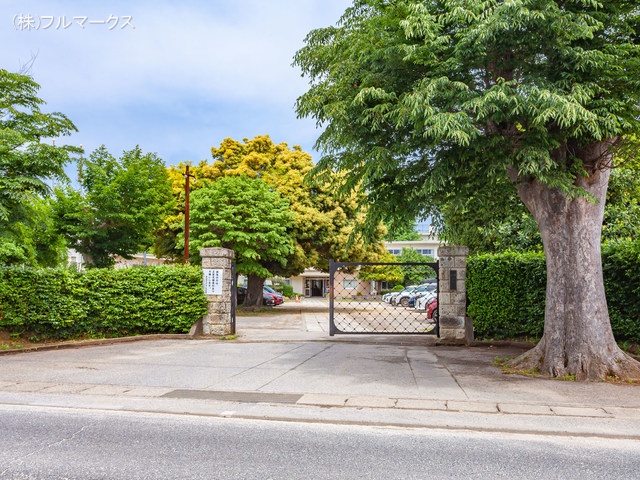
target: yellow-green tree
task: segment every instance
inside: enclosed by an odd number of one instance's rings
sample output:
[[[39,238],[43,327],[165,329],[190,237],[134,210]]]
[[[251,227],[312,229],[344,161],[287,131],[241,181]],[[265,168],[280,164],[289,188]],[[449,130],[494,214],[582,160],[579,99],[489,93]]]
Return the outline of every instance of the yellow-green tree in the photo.
[[[293,247],[290,235],[292,213],[289,209],[289,201],[281,196],[260,179],[242,176],[223,176],[214,181],[206,181],[204,186],[193,192],[191,207],[191,226],[193,254],[191,258],[196,258],[200,249],[206,247],[222,247],[235,251],[236,272],[248,276],[248,290],[244,304],[255,307],[262,305],[264,280],[273,275],[272,270],[274,265],[285,265]]]
[[[379,259],[380,264],[368,265],[361,268],[358,273],[358,278],[364,280],[378,282],[378,283],[385,282],[393,284],[400,284],[403,282],[405,275],[400,265],[397,264],[398,260],[396,256],[389,252],[385,252]],[[381,290],[378,285],[377,289]]]
[[[365,244],[361,238],[352,235],[356,225],[363,221],[365,214],[361,204],[363,196],[356,191],[345,197],[337,198],[328,186],[318,186],[305,182],[305,177],[314,167],[311,156],[298,146],[291,148],[285,143],[275,144],[268,135],[240,141],[228,138],[212,149],[213,163],[202,162],[190,169],[197,179],[192,185],[195,191],[208,180],[214,180],[224,177],[245,175],[250,178],[259,178],[289,201],[294,223],[289,232],[295,247],[284,266],[280,262],[264,266],[275,275],[288,276],[299,274],[306,268],[313,266],[328,271],[329,259],[357,261],[375,260],[385,251],[380,240],[385,233],[383,227],[379,227],[374,241]],[[183,199],[184,191],[184,164],[170,168],[170,175],[174,183],[174,194]],[[182,213],[177,211],[159,243],[172,244],[171,233],[183,228]],[[184,247],[178,240],[173,248],[176,255]]]

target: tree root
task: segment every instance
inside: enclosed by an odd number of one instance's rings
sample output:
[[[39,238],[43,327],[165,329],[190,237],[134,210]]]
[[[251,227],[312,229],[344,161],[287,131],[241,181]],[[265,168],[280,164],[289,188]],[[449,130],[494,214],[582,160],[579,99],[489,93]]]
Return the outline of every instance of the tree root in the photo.
[[[604,381],[613,379],[617,381],[640,381],[640,363],[632,357],[621,350],[616,346],[614,351],[604,358],[599,356],[578,354],[569,359],[546,356],[543,340],[537,346],[505,364],[508,368],[522,372],[535,372],[555,378],[567,377],[580,381]]]

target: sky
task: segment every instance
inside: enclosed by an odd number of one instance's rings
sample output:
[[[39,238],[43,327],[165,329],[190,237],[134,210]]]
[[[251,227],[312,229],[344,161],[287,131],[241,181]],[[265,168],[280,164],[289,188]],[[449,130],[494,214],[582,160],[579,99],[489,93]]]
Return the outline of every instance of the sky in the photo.
[[[295,110],[295,99],[307,90],[308,82],[292,64],[294,53],[303,46],[305,36],[313,29],[334,25],[351,4],[351,0],[294,0],[132,1],[24,0],[19,2],[0,0],[0,68],[18,72],[35,57],[30,73],[41,86],[39,94],[46,102],[43,111],[65,113],[80,131],[55,142],[83,146],[87,154],[103,144],[116,156],[139,145],[144,152],[154,152],[169,166],[184,162],[211,161],[210,149],[228,137],[238,140],[268,134],[274,142],[300,146],[317,160],[320,155],[312,148],[320,132],[312,119],[298,119]]]

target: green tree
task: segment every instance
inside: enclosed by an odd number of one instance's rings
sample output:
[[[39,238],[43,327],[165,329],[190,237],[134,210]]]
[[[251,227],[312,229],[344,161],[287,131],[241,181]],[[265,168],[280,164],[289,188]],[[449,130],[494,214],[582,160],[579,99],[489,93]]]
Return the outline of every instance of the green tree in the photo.
[[[155,231],[162,225],[163,219],[174,203],[170,181],[162,160],[152,153],[143,154],[139,147],[124,152],[120,159],[113,157],[103,145],[94,151],[84,165],[80,178],[81,190],[75,190],[70,187],[57,189],[54,210],[58,229],[66,238],[70,246],[84,255],[87,264],[97,267],[113,266],[115,254],[129,259],[134,254],[147,249],[153,244]]]
[[[457,209],[453,206],[445,204],[440,207],[443,233],[442,237],[446,242],[468,246],[472,254],[510,251],[525,252],[542,251],[542,240],[536,221],[519,200],[515,189],[512,191],[494,192],[492,197],[481,201],[469,201],[463,209]],[[602,243],[629,240],[640,237],[640,170],[635,159],[622,159],[622,166],[612,169],[606,199],[602,235]]]
[[[388,226],[388,231],[385,237],[385,241],[404,241],[421,240],[421,236],[416,229],[416,225],[415,222],[411,223],[402,222],[396,225]]]
[[[515,368],[536,369],[553,376],[575,375],[577,379],[601,380],[609,376],[640,379],[640,364],[619,349],[612,334],[603,284],[600,248],[604,203],[615,149],[640,128],[637,112],[640,98],[640,47],[637,35],[640,17],[636,2],[581,0],[448,1],[356,0],[337,26],[312,31],[294,61],[311,80],[310,90],[298,99],[297,110],[300,116],[312,116],[324,129],[316,146],[325,152],[316,169],[317,175],[328,170],[348,171],[342,188],[357,184],[370,191],[370,220],[391,213],[414,217],[422,210],[434,210],[442,200],[461,203],[482,184],[488,187],[509,181],[536,221],[541,233],[548,269],[544,336],[536,347],[511,363]]]
[[[368,265],[362,266],[358,272],[358,278],[368,281],[383,282],[394,284],[400,284],[403,282],[405,275],[400,265],[397,265],[398,260],[395,255],[394,255],[389,252],[384,252],[377,261],[381,264]],[[378,287],[377,290],[379,291],[382,289]]]
[[[0,231],[0,265],[19,265],[49,267],[56,267],[64,264],[67,258],[66,243],[61,235],[56,232],[50,199],[44,199],[38,196],[25,196],[18,213],[14,210],[13,221]]]
[[[45,101],[38,97],[40,87],[31,77],[0,69],[0,263],[5,264],[13,263],[34,265],[40,263],[47,266],[55,262],[43,241],[51,240],[52,246],[60,244],[55,239],[47,237],[49,233],[44,234],[43,225],[47,220],[42,210],[47,208],[42,199],[52,193],[48,180],[65,180],[64,167],[73,153],[81,152],[76,147],[54,145],[56,138],[71,134],[76,128],[68,118],[60,113],[45,113],[40,110]]]
[[[276,144],[266,135],[240,141],[228,138],[217,147],[211,148],[214,163],[202,162],[190,170],[198,179],[193,185],[194,192],[204,184],[203,180],[216,180],[223,177],[245,175],[251,178],[260,178],[284,198],[288,199],[293,218],[293,225],[290,232],[294,247],[285,264],[278,262],[264,266],[275,275],[286,277],[297,275],[309,266],[328,271],[330,259],[345,261],[360,261],[375,260],[384,250],[381,240],[384,229],[378,224],[373,240],[366,245],[361,237],[353,236],[356,225],[363,221],[362,203],[363,195],[357,188],[339,199],[328,185],[313,185],[304,181],[306,175],[313,167],[312,157],[298,146],[291,148],[285,143]],[[184,199],[184,165],[178,165],[170,170],[174,185],[174,192],[178,197],[181,210],[176,212],[171,224],[160,241],[165,244],[165,250],[181,251],[182,245],[174,242],[182,228]]]
[[[633,165],[612,170],[605,208],[603,231],[603,241],[607,242],[640,239],[640,167]]]
[[[292,226],[292,215],[289,210],[289,202],[274,191],[263,180],[242,175],[231,177],[222,177],[214,181],[208,181],[192,194],[190,221],[192,258],[198,258],[197,252],[204,247],[223,247],[235,251],[236,271],[240,274],[248,275],[248,290],[245,304],[249,306],[258,306],[262,304],[264,280],[274,275],[273,271],[268,268],[278,263],[284,267],[293,250],[293,244],[290,234]]]
[[[423,280],[430,278],[436,278],[436,273],[431,267],[418,265],[402,265],[401,268],[403,272],[403,283],[405,286],[418,284]],[[433,257],[423,255],[416,250],[412,248],[403,247],[401,253],[397,258],[398,262],[411,264],[430,263],[436,262]]]

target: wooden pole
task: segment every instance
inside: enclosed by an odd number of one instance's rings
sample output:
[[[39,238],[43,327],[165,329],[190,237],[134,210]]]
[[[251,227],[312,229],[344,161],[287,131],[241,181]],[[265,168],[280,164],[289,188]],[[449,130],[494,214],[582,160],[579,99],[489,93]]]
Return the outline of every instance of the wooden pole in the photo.
[[[185,213],[184,246],[184,260],[185,264],[189,264],[189,209],[190,177],[189,169],[189,165],[186,165],[185,180]]]

